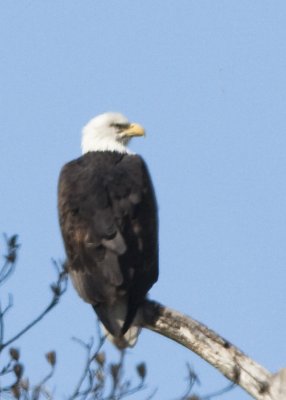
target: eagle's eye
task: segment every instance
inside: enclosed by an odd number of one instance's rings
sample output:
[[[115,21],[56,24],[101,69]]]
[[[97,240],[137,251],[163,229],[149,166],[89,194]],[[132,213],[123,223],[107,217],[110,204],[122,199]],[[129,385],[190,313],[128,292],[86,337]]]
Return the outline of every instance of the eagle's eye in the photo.
[[[128,123],[111,123],[110,126],[115,128],[120,132],[128,128],[131,125]]]

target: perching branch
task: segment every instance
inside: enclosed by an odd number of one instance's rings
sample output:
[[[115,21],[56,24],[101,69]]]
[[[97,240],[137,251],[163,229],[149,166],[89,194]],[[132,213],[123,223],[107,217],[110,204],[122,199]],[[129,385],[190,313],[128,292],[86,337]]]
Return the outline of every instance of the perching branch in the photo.
[[[215,393],[203,397],[193,396],[204,400],[208,400],[229,390],[236,384],[246,390],[256,400],[286,400],[286,368],[276,374],[272,374],[247,356],[229,342],[202,324],[190,318],[157,303],[146,300],[142,308],[143,326],[161,334],[175,341],[193,351],[219,370],[224,375],[234,383]],[[145,388],[146,367],[144,363],[138,364],[136,370],[140,379],[138,385],[131,385],[131,381],[123,378],[123,367],[124,353],[122,353],[119,363],[106,365],[104,353],[98,353],[104,339],[102,337],[98,348],[94,351],[91,345],[85,345],[88,354],[83,373],[75,390],[70,399],[76,399],[85,400],[98,398],[106,400],[122,399]],[[19,360],[19,350],[10,347],[10,359],[5,366],[0,369],[0,377],[12,376],[13,381],[9,385],[0,387],[0,397],[5,394],[10,394],[15,398],[40,400],[41,395],[48,399],[52,399],[52,396],[45,387],[47,382],[53,375],[57,358],[54,352],[47,353],[46,358],[51,366],[51,370],[40,383],[33,388],[29,384],[28,379],[23,379],[24,366]],[[6,307],[0,307],[0,352],[27,332],[36,324],[58,303],[60,298],[66,290],[67,276],[64,266],[54,262],[58,273],[57,280],[51,287],[53,296],[50,303],[37,318],[4,343],[4,317],[12,306],[11,296]],[[10,238],[6,237],[7,253],[4,257],[4,264],[0,269],[0,284],[6,281],[14,271],[19,247],[16,234]],[[189,385],[181,400],[191,398],[189,395],[195,382],[193,374],[190,370]],[[107,376],[112,378],[111,393],[105,394]],[[154,393],[147,398],[152,399]]]
[[[217,369],[230,380],[244,389],[256,400],[286,400],[286,368],[276,374],[272,374],[250,358],[229,342],[202,324],[176,311],[170,309],[153,301],[146,300],[142,308],[143,327],[147,328],[171,339],[193,351]]]

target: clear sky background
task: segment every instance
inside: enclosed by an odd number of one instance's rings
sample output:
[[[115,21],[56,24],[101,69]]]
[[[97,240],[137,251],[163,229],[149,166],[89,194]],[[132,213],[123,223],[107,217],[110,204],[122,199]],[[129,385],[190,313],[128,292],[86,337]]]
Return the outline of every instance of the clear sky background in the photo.
[[[3,299],[9,291],[14,293],[14,307],[6,320],[6,335],[10,335],[39,313],[50,299],[49,283],[55,278],[50,258],[63,259],[64,253],[57,220],[56,197],[58,173],[64,163],[80,155],[80,134],[82,126],[92,117],[104,111],[119,111],[145,126],[148,137],[132,141],[132,149],[143,156],[148,163],[157,194],[160,211],[160,279],[151,291],[151,297],[199,320],[221,334],[272,372],[286,366],[286,187],[285,183],[286,169],[286,2],[259,0],[199,0],[129,1],[64,0],[58,1],[10,0],[0,2],[0,168],[1,172],[0,221],[1,232],[18,233],[22,244],[17,272],[2,291]],[[47,367],[43,354],[54,348],[58,353],[57,380],[53,383],[59,400],[70,393],[72,383],[81,370],[85,354],[70,338],[76,336],[87,341],[95,331],[95,317],[91,308],[79,299],[70,286],[60,305],[27,336],[17,343],[27,364],[26,374],[34,377],[34,382],[45,374]],[[127,372],[140,360],[147,361],[149,390],[159,387],[157,399],[172,400],[184,391],[187,361],[193,366],[201,381],[200,394],[208,393],[225,385],[227,380],[193,353],[151,332],[144,331],[135,349],[129,352]],[[246,400],[249,396],[238,389],[224,398]],[[109,346],[110,358],[118,356]],[[132,398],[142,400],[147,392]]]

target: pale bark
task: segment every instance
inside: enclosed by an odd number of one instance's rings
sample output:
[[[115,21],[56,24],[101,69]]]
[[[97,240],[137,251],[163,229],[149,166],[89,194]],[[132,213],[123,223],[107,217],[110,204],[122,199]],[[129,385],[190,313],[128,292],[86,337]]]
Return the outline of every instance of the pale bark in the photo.
[[[234,382],[248,392],[254,399],[261,400],[286,400],[286,368],[276,374],[273,374],[247,356],[227,340],[223,338],[202,324],[178,312],[152,301],[147,300],[142,308],[143,324],[144,327],[161,334],[175,341],[193,351],[217,369],[230,380]]]

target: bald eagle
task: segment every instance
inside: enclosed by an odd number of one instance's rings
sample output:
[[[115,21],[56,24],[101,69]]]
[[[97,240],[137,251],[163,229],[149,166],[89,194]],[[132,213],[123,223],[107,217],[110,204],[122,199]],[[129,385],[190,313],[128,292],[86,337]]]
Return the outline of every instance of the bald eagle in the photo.
[[[126,146],[132,137],[144,135],[144,130],[139,124],[131,123],[122,114],[109,112],[95,117],[83,128],[82,139],[82,156],[64,165],[60,174],[58,190],[58,205],[60,225],[67,257],[67,268],[75,289],[83,300],[91,304],[107,332],[112,338],[114,343],[121,348],[135,345],[140,328],[134,324],[135,316],[147,293],[158,278],[158,225],[156,200],[152,184],[146,164],[140,156],[132,153]]]

